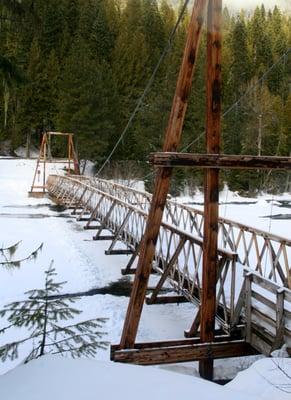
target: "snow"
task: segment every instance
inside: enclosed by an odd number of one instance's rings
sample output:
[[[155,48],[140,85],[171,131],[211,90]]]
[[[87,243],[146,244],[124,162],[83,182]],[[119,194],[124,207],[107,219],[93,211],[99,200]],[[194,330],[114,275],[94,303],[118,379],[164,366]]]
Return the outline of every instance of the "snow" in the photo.
[[[10,270],[0,267],[0,309],[9,302],[23,299],[25,290],[43,287],[44,272],[53,258],[59,281],[67,281],[63,289],[63,293],[71,293],[106,287],[113,282],[122,286],[121,268],[126,266],[129,256],[106,256],[104,252],[111,242],[91,240],[94,232],[83,230],[83,224],[76,221],[69,211],[58,212],[48,198],[38,199],[28,197],[35,167],[35,161],[29,160],[0,158],[0,246],[5,247],[22,240],[13,258],[18,259],[24,257],[37,248],[40,243],[44,243],[43,249],[35,262],[31,261],[23,264],[20,269]],[[198,374],[196,362],[163,367],[180,373],[171,374],[158,368],[133,367],[113,364],[109,362],[109,349],[98,351],[97,360],[75,360],[52,357],[37,360],[6,373],[20,363],[30,349],[28,344],[23,349],[17,361],[0,363],[0,374],[7,373],[0,377],[0,399],[27,399],[42,398],[47,390],[49,398],[60,399],[58,388],[62,381],[67,382],[69,376],[72,389],[66,388],[70,400],[76,398],[89,399],[93,398],[92,392],[87,392],[86,386],[91,388],[95,398],[103,393],[109,398],[116,394],[120,383],[127,398],[137,395],[142,399],[150,396],[173,399],[191,390],[195,393],[204,387],[203,397],[211,399],[222,396],[222,388],[197,381],[193,376]],[[188,329],[193,320],[195,310],[193,304],[165,305],[144,306],[137,341],[147,341],[183,338],[184,330]],[[99,317],[109,318],[103,330],[107,332],[105,339],[112,343],[119,342],[128,300],[127,296],[118,296],[109,289],[106,295],[83,296],[74,305],[83,311],[76,321]],[[252,221],[252,226],[263,222],[267,226],[270,222],[257,216],[270,214],[270,195],[256,199],[248,199],[259,203],[246,205],[228,204],[226,210],[221,208],[221,216],[247,222]],[[238,371],[249,367],[258,356],[215,361],[215,376],[219,379],[233,377]],[[277,221],[272,221],[272,229],[282,236],[289,236],[288,226],[290,221]],[[8,335],[0,335],[0,345],[24,336],[27,332],[14,329]],[[273,203],[273,213],[289,212],[279,207]],[[242,200],[234,194],[228,192],[226,197],[228,202],[232,199]],[[194,202],[203,200],[201,194],[196,194]],[[194,201],[188,195],[178,201]],[[238,394],[234,397],[247,399],[253,397]],[[275,199],[290,199],[290,195],[286,194]],[[56,166],[52,165],[51,173],[58,173]],[[25,382],[17,385],[10,382]],[[276,399],[281,399],[279,390]],[[149,380],[153,384],[143,385]],[[112,383],[117,384],[114,390]],[[41,392],[34,391],[37,387]],[[154,387],[157,392],[154,396]]]
[[[253,364],[251,367],[244,371],[239,373],[233,381],[226,385],[229,388],[236,390],[241,393],[250,394],[254,395],[261,400],[271,400],[275,399],[286,400],[291,400],[291,358],[267,358],[269,359],[260,360]]]
[[[256,198],[244,197],[235,192],[230,191],[226,185],[219,195],[220,206],[219,207],[219,217],[231,220],[275,234],[282,237],[289,238],[290,236],[290,229],[291,209],[286,204],[282,204],[279,202],[287,201],[291,202],[291,193],[285,193],[278,195],[274,195],[263,193]],[[185,189],[185,192],[175,200],[183,204],[192,206],[197,209],[203,210],[203,202],[204,200],[202,192],[197,191],[193,197]],[[269,217],[281,214],[282,219],[273,219]],[[289,214],[289,219],[283,219],[283,215],[288,216]]]
[[[7,400],[27,399],[32,400],[78,400],[113,399],[117,398],[129,400],[146,400],[150,399],[171,400],[185,399],[192,395],[199,399],[203,396],[203,400],[233,400],[253,400],[257,397],[220,386],[197,378],[165,371],[152,367],[142,367],[81,359],[75,360],[52,356],[46,356],[19,367],[0,377],[0,398]]]

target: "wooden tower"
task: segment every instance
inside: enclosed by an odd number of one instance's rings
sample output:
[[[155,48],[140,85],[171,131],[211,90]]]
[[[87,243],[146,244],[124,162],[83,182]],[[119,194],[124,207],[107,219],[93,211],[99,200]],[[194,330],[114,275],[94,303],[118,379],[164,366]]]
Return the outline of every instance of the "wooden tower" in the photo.
[[[163,146],[163,152],[150,155],[151,162],[157,169],[155,185],[145,232],[142,242],[131,295],[123,328],[120,344],[111,346],[111,360],[143,364],[168,362],[199,361],[199,369],[201,377],[213,379],[213,359],[224,358],[251,354],[253,349],[241,336],[239,341],[231,335],[227,338],[215,330],[216,305],[216,286],[218,275],[218,251],[217,247],[218,231],[219,168],[261,169],[290,168],[290,157],[249,156],[220,155],[221,111],[221,28],[222,0],[195,0],[189,25],[185,48]],[[145,298],[157,241],[173,169],[176,166],[190,166],[205,169],[204,182],[204,206],[203,263],[201,307],[187,336],[193,338],[153,343],[136,343],[137,332]],[[206,111],[206,154],[187,154],[177,153],[187,108],[202,30],[205,18],[207,27]],[[200,326],[200,337],[194,337],[198,330]]]
[[[31,188],[29,195],[33,197],[38,196],[43,196],[46,192],[47,164],[50,163],[63,163],[68,175],[73,170],[76,175],[80,174],[78,161],[74,146],[72,133],[52,132],[45,132],[42,137],[39,155],[36,166],[32,183]],[[62,159],[60,158],[52,158],[50,149],[51,137],[53,136],[60,137],[64,137],[66,141],[66,157]]]

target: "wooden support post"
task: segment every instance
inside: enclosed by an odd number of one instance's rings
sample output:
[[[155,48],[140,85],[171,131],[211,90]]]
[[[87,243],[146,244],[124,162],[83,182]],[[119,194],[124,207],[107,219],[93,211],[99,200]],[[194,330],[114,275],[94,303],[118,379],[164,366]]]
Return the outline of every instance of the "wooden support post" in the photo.
[[[283,345],[284,341],[284,328],[285,324],[284,311],[284,301],[285,289],[280,287],[277,291],[276,296],[276,335],[275,340],[272,346],[272,351],[277,349],[281,347]]]
[[[250,343],[251,341],[252,329],[251,322],[251,318],[252,304],[251,300],[252,294],[252,287],[251,289],[252,281],[252,274],[247,273],[245,276],[245,308],[246,328],[246,342]]]
[[[169,189],[170,179],[172,172],[171,167],[158,170],[156,181],[147,223],[134,282],[120,343],[121,348],[132,348],[134,344],[146,293],[147,285],[151,270],[157,240],[167,196]],[[176,151],[179,144],[190,92],[192,84],[192,80],[204,19],[204,12],[207,5],[207,0],[195,0],[187,37],[187,40],[172,107],[165,138],[163,151]]]
[[[208,169],[205,174],[204,195],[204,230],[203,253],[202,291],[201,310],[201,320],[200,329],[202,342],[212,342],[214,338],[216,303],[216,279],[218,256],[217,250],[218,228],[219,169]],[[207,153],[219,154],[220,150],[221,108],[221,26],[222,0],[209,0],[208,6],[207,27],[207,72],[206,95],[207,99],[206,120],[206,141]],[[211,358],[199,362],[199,371],[201,376],[206,379],[213,379],[213,361]]]

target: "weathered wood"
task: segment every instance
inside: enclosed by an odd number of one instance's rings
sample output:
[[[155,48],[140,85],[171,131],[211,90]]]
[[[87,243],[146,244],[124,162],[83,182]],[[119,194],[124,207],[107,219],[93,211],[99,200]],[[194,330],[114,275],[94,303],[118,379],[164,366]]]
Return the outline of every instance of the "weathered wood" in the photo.
[[[39,155],[36,165],[35,171],[31,187],[30,194],[34,193],[36,191],[37,193],[39,188],[45,194],[47,190],[46,181],[47,176],[46,175],[46,163],[64,163],[68,164],[67,172],[70,176],[71,170],[71,163],[73,163],[74,169],[74,173],[80,175],[78,160],[74,149],[73,138],[73,134],[69,134],[52,132],[44,132],[42,138]],[[48,155],[49,142],[51,137],[56,135],[61,136],[65,136],[67,140],[67,158],[63,159],[48,159],[49,153]],[[39,173],[38,181],[42,180],[42,185],[36,185],[36,178]],[[39,168],[43,163],[42,170],[42,177],[40,176],[41,172]]]
[[[281,289],[277,289],[276,302],[276,336],[271,350],[275,350],[279,348],[283,345],[284,341],[285,320],[284,311],[284,295],[285,291]]]
[[[100,229],[100,225],[93,226],[92,224],[92,226],[90,225],[88,226],[86,225],[82,228],[85,230],[93,230]]]
[[[107,255],[129,255],[133,253],[133,250],[129,249],[118,249],[114,250],[106,250],[105,253]]]
[[[251,286],[252,282],[252,276],[251,274],[247,274],[246,273],[244,287],[245,285],[245,308],[246,328],[246,340],[249,344],[251,341],[251,336],[252,330],[251,321],[251,313],[252,309],[251,294],[252,290]]]
[[[146,304],[150,305],[157,304],[176,304],[189,302],[189,301],[185,296],[177,295],[167,296],[163,296],[159,295],[161,296],[155,296],[154,301],[152,297],[153,296],[150,296],[146,297]]]
[[[260,353],[265,355],[266,356],[270,356],[271,351],[272,347],[272,340],[271,336],[269,341],[267,338],[269,336],[265,333],[267,332],[262,332],[262,330],[257,330],[255,325],[252,328],[252,332],[250,340],[251,342],[252,347],[258,351]]]
[[[147,304],[151,304],[156,303],[156,301],[158,294],[166,280],[177,259],[184,245],[186,240],[186,236],[182,236],[178,245],[173,255],[168,263],[158,283],[157,284],[155,289],[152,294],[150,299],[147,300]]]
[[[122,223],[118,229],[115,235],[115,237],[114,239],[105,253],[106,254],[132,254],[133,251],[131,250],[130,252],[126,253],[117,253],[113,250],[118,240],[122,234],[129,219],[133,212],[134,211],[130,209],[127,213]]]
[[[218,169],[211,168],[206,171],[204,179],[204,232],[202,286],[201,309],[200,334],[202,342],[213,342],[215,326],[216,300],[216,288],[218,260],[217,242],[218,240],[218,212],[219,190],[219,173]],[[208,6],[207,23],[207,70],[206,93],[206,149],[208,154],[218,154],[220,150],[221,110],[221,22],[222,0],[209,0]],[[210,357],[199,363],[199,371],[201,376],[206,379],[213,379],[213,359]]]
[[[132,274],[134,275],[136,271],[136,268],[132,268],[134,262],[140,251],[141,245],[141,243],[139,243],[136,247],[126,267],[127,268],[121,269],[122,275]]]
[[[193,345],[201,343],[201,341],[200,337],[194,337],[196,338],[184,339],[173,339],[160,341],[144,342],[136,342],[134,345],[134,349],[143,349],[160,348],[173,347],[178,346]],[[222,342],[229,341],[230,339],[229,335],[219,333],[215,338],[214,342]],[[110,346],[112,352],[113,351],[122,350],[119,343],[118,345],[114,344]]]
[[[176,363],[194,361],[213,359],[217,359],[257,354],[256,351],[248,344],[242,340],[236,340],[238,341],[214,343],[216,342],[199,343],[188,345],[168,346],[164,347],[159,345],[157,348],[123,349],[112,349],[111,356],[111,360],[113,361],[143,365],[150,365]]]
[[[123,268],[121,271],[122,275],[135,275],[136,271],[136,268]]]
[[[240,155],[206,154],[196,154],[172,152],[161,152],[157,153],[152,153],[149,158],[150,162],[157,167],[161,167],[172,168],[177,166],[190,167],[195,167],[200,169],[211,168],[222,169],[220,168],[229,169],[259,169],[266,170],[270,169],[285,170],[291,169],[291,157],[265,156]]]
[[[185,330],[184,332],[184,336],[187,338],[190,338],[195,336],[196,335],[197,335],[200,324],[201,318],[201,306],[200,306],[197,312],[193,322],[189,330]]]
[[[158,171],[156,180],[146,227],[143,240],[132,292],[125,320],[120,344],[122,348],[133,348],[146,293],[146,289],[152,266],[152,261],[154,256],[156,243],[169,188],[172,169],[165,168]],[[179,145],[192,82],[193,75],[204,18],[204,12],[207,4],[207,0],[195,0],[188,31],[186,44],[177,84],[165,137],[163,151],[176,151]]]
[[[110,216],[113,211],[116,204],[116,200],[113,200],[111,205],[104,219],[101,224],[101,225],[96,234],[93,238],[93,240],[108,240],[106,239],[102,239],[100,235],[101,235],[102,230],[105,229]],[[116,237],[114,236],[109,239],[110,240],[112,240]],[[107,236],[102,236],[105,237]]]
[[[280,286],[262,277],[255,273],[250,272],[247,274],[251,275],[252,279],[253,282],[258,285],[262,287],[270,292],[274,294],[276,294],[278,289],[280,288]]]
[[[101,235],[97,236],[93,236],[92,239],[92,240],[97,241],[108,240],[112,240],[116,237],[115,236],[109,235],[104,235],[100,236]]]

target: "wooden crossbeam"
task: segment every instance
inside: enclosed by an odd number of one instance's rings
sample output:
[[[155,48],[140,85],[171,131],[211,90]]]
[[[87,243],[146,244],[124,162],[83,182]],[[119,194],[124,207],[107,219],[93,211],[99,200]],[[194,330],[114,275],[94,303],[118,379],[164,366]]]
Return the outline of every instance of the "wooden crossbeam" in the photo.
[[[174,295],[170,296],[156,296],[153,301],[152,296],[146,297],[146,303],[147,305],[158,304],[177,304],[189,302],[189,301],[185,296],[179,295]]]
[[[192,343],[186,340],[181,341],[177,344],[169,342],[157,343],[150,343],[143,346],[138,346],[136,343],[134,349],[122,349],[118,346],[111,346],[111,360],[116,362],[131,363],[142,365],[150,365],[176,363],[194,361],[209,360],[209,358],[214,359],[221,359],[233,357],[253,355],[258,353],[247,343],[243,340],[226,341],[224,337],[224,341],[220,342],[211,342],[203,343],[199,342],[199,339],[192,339]]]
[[[133,254],[133,250],[131,249],[116,249],[112,250],[107,250],[105,251],[105,255],[129,255]]]
[[[159,152],[150,154],[150,162],[154,165],[160,167],[174,167],[178,166],[191,167],[195,167],[204,169],[213,168],[218,169],[222,168],[229,169],[264,169],[291,170],[291,157],[264,156],[242,155],[209,154],[195,154],[171,152]]]

